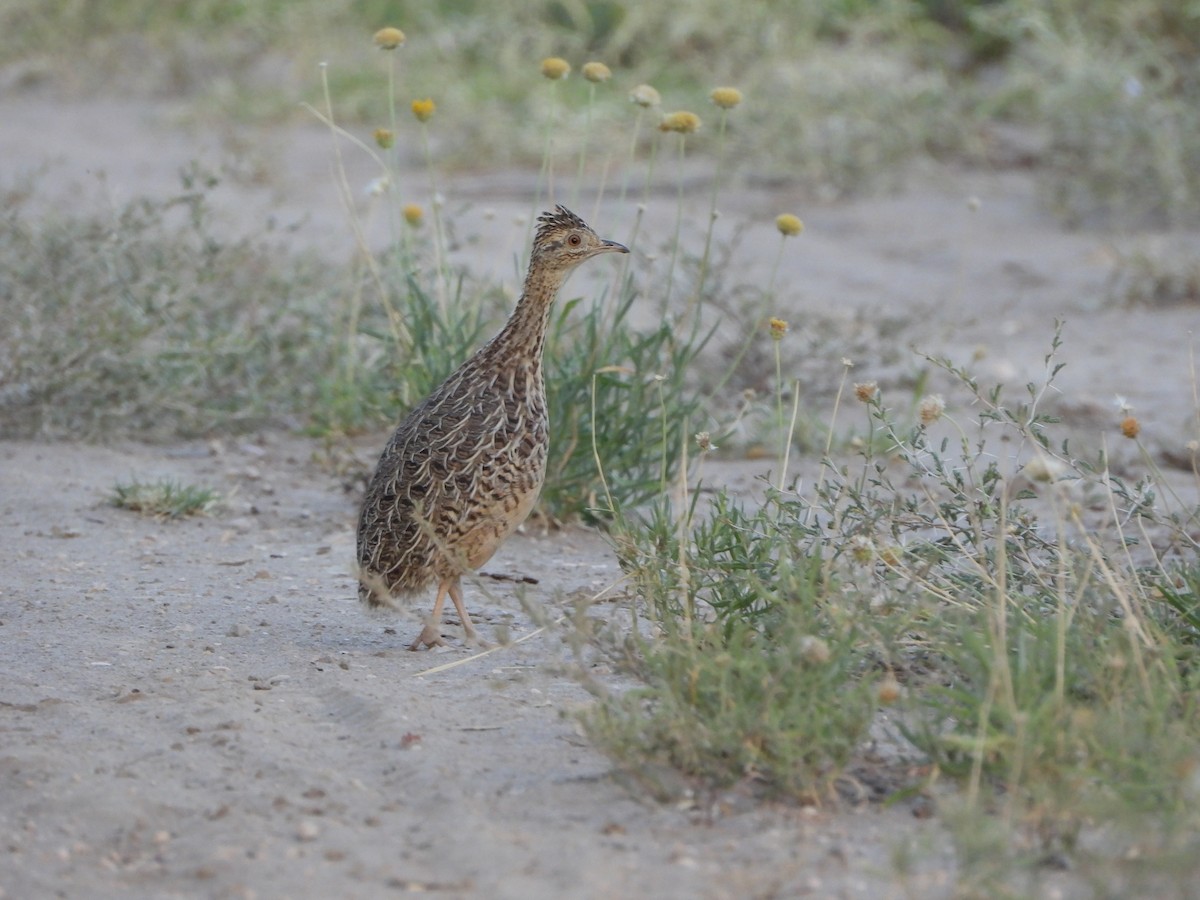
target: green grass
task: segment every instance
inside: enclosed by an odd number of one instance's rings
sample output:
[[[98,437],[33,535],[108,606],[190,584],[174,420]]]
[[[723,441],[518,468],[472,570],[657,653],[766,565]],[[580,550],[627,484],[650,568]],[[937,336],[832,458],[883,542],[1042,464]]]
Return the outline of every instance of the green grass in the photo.
[[[136,479],[115,484],[109,498],[110,505],[158,519],[175,519],[189,516],[209,514],[219,502],[219,495],[213,490],[165,478],[154,481],[144,482]]]

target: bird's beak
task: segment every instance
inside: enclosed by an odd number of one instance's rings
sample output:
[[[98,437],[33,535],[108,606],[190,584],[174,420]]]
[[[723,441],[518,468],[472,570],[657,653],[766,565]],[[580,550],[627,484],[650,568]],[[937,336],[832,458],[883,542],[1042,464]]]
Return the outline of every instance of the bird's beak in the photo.
[[[629,249],[624,245],[614,241],[608,240],[603,240],[600,252],[609,252],[630,253]]]

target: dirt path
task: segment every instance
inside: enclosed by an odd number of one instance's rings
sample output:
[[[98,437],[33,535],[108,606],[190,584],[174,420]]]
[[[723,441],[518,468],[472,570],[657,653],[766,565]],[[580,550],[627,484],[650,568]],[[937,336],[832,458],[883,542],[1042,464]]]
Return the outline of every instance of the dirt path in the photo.
[[[908,809],[823,811],[741,805],[733,795],[664,806],[637,797],[564,714],[588,696],[555,668],[569,653],[551,631],[471,662],[461,645],[444,654],[403,650],[417,619],[374,619],[359,609],[351,576],[354,507],[335,479],[309,461],[315,448],[300,440],[270,437],[221,449],[0,445],[0,546],[4,546],[0,672],[0,885],[6,897],[62,896],[375,897],[398,891],[440,891],[451,897],[610,897],[889,896],[892,847],[939,826],[913,819]],[[530,598],[554,610],[573,590],[595,592],[615,579],[616,565],[600,537],[569,529],[552,536],[522,535],[508,543],[488,568],[538,578]],[[134,474],[208,485],[231,497],[222,515],[159,523],[104,504],[111,485]],[[490,602],[473,590],[470,602],[486,635],[502,625],[516,638],[533,630],[509,584],[495,583]]]

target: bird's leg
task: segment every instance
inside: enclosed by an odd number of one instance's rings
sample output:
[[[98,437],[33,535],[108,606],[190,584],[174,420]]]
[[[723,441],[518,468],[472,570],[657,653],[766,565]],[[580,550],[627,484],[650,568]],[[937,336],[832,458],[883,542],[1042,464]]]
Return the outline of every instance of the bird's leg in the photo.
[[[465,635],[465,642],[470,645],[486,647],[491,646],[480,638],[475,630],[467,612],[462,598],[461,581],[456,577],[448,586],[448,591],[457,611],[463,626]]]
[[[442,579],[439,584],[433,610],[421,633],[408,648],[411,652],[420,650],[423,645],[428,648],[436,646],[445,646],[445,642],[441,636],[440,631],[441,616],[447,591],[452,589],[450,583]],[[461,613],[460,600],[454,599],[455,605],[459,608]]]

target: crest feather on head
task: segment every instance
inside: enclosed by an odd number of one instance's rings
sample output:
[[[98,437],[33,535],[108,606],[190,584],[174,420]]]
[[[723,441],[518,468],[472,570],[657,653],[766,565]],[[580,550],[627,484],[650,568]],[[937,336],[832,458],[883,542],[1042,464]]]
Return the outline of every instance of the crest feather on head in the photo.
[[[540,243],[546,240],[555,232],[566,229],[577,228],[590,229],[582,219],[559,203],[553,212],[545,212],[540,215],[537,220],[539,224],[535,238],[535,243]]]

